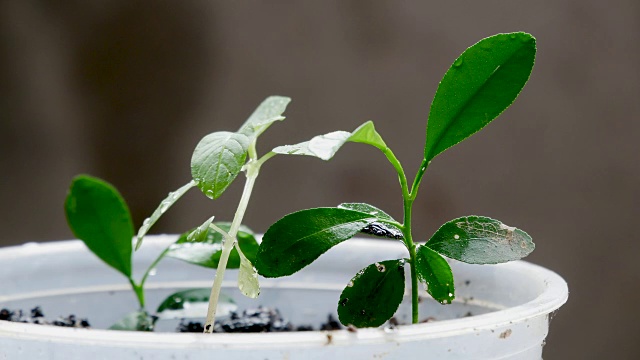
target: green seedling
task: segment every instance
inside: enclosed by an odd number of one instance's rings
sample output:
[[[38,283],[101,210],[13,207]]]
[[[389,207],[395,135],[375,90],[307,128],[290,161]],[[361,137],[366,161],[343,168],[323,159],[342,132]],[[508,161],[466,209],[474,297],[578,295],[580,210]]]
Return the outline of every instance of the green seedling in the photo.
[[[145,308],[144,285],[151,271],[165,256],[174,258],[198,265],[217,269],[210,293],[206,298],[209,302],[204,328],[206,334],[213,331],[225,269],[238,268],[238,287],[243,294],[251,298],[257,297],[260,292],[257,273],[253,265],[258,249],[258,245],[251,230],[241,225],[243,220],[254,185],[263,163],[277,155],[290,153],[279,147],[259,158],[256,148],[257,138],[275,122],[284,120],[283,114],[290,101],[287,97],[273,96],[264,100],[237,132],[215,132],[206,136],[197,144],[191,159],[192,180],[167,196],[149,218],[145,219],[136,236],[136,250],[142,245],[144,237],[150,229],[167,210],[190,189],[197,187],[210,199],[218,199],[242,171],[246,174],[246,182],[234,218],[230,223],[215,223],[212,216],[195,229],[181,236],[178,240],[163,251],[144,274],[140,283],[133,280],[131,267],[133,228],[127,205],[114,187],[98,179],[82,175],[74,180],[65,206],[69,224],[75,235],[80,239],[101,259],[127,277],[138,299],[141,311],[132,313],[113,327],[117,329],[149,329],[153,324]],[[169,297],[179,297],[180,301],[173,303],[198,302],[206,300],[201,295],[202,289],[197,289],[198,296],[192,296],[196,290],[177,293]],[[159,306],[157,312],[166,311],[167,307]]]
[[[88,248],[103,261],[125,276],[131,285],[139,304],[139,310],[130,313],[110,328],[116,330],[127,330],[148,331],[152,330],[157,320],[162,319],[190,317],[193,309],[200,308],[209,301],[209,289],[191,289],[178,292],[169,296],[156,310],[156,316],[152,316],[146,308],[144,287],[147,280],[163,257],[170,257],[205,267],[216,268],[220,257],[222,237],[218,233],[212,232],[202,233],[198,238],[187,240],[192,232],[188,232],[179,237],[177,241],[163,250],[147,268],[138,282],[134,279],[132,266],[134,226],[126,202],[115,187],[102,180],[85,175],[80,175],[73,180],[65,204],[65,210],[68,222],[75,236],[84,241]],[[243,225],[237,235],[239,246],[249,259],[254,260],[258,246],[252,231]],[[232,250],[228,267],[237,269],[240,265],[239,254]],[[221,307],[225,313],[234,310],[232,299],[225,297]],[[213,224],[228,231],[231,224],[225,223]]]
[[[535,39],[526,32],[493,35],[470,47],[459,56],[444,75],[431,105],[427,124],[424,156],[411,186],[399,161],[375,129],[372,122],[367,122],[351,133],[341,131],[317,137],[308,142],[276,148],[273,152],[313,156],[328,160],[347,142],[363,143],[376,147],[385,155],[398,174],[404,207],[403,222],[398,221],[373,205],[348,203],[336,207],[307,209],[287,215],[272,225],[264,235],[255,262],[259,274],[268,277],[280,277],[290,275],[309,265],[329,249],[361,232],[398,239],[405,244],[409,258],[382,260],[368,266],[357,273],[344,289],[338,301],[338,313],[341,323],[358,327],[374,327],[382,325],[394,315],[403,299],[405,291],[405,265],[409,265],[411,279],[412,323],[419,323],[418,301],[419,293],[418,282],[422,282],[431,296],[441,304],[450,304],[455,298],[454,277],[445,257],[472,264],[495,264],[521,259],[535,249],[531,237],[523,231],[487,217],[467,216],[446,222],[426,243],[415,244],[412,230],[412,210],[423,175],[435,157],[483,128],[513,103],[529,78],[533,67],[536,53]]]

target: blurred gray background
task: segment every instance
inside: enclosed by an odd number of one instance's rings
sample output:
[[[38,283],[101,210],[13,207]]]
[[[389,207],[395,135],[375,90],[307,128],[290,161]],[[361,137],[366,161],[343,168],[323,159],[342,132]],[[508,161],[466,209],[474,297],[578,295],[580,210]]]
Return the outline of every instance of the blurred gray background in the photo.
[[[232,1],[143,1],[101,0],[88,1],[0,0],[0,220],[2,245],[73,238],[65,223],[62,205],[69,182],[77,172],[100,176],[117,186],[129,202],[137,226],[167,193],[190,180],[190,154],[201,137],[215,130],[235,130],[266,96],[274,94],[292,96],[286,121],[272,126],[258,144],[262,153],[276,145],[295,143],[333,130],[350,130],[371,119],[412,177],[422,157],[428,108],[443,73],[464,49],[484,37],[501,32],[528,31],[538,38],[538,55],[532,78],[515,104],[485,130],[437,157],[427,173],[415,208],[416,237],[426,240],[443,222],[467,214],[487,215],[527,230],[534,238],[538,249],[527,259],[559,272],[570,283],[570,299],[554,319],[545,352],[547,359],[639,359],[640,247],[635,230],[640,212],[640,175],[638,138],[640,127],[640,2],[636,0],[476,1]],[[369,202],[401,217],[400,191],[393,170],[376,149],[350,143],[329,163],[306,157],[276,157],[263,168],[245,222],[260,232],[282,216],[297,209],[356,201]],[[243,182],[238,181],[215,203],[194,190],[156,225],[155,232],[179,233],[214,214],[219,219],[231,219]]]

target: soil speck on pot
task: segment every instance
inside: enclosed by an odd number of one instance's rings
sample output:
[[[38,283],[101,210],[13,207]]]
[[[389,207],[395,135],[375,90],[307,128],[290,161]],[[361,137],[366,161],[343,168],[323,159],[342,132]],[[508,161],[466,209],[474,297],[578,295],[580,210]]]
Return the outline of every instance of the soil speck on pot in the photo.
[[[511,329],[507,329],[499,335],[500,340],[501,339],[505,339],[509,337],[512,333],[512,331]]]

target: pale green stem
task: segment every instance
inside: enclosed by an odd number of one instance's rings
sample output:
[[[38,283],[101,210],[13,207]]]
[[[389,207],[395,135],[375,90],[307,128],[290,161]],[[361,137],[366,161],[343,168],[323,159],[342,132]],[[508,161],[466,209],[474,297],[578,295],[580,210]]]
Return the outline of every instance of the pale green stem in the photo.
[[[227,236],[224,236],[223,248],[212,287],[206,319],[204,327],[204,333],[213,333],[214,325],[218,301],[226,268],[231,251],[237,241],[236,238],[238,230],[244,217],[255,181],[258,175],[261,163],[256,162],[252,159],[246,165],[247,173],[247,178],[241,198],[229,231]]]

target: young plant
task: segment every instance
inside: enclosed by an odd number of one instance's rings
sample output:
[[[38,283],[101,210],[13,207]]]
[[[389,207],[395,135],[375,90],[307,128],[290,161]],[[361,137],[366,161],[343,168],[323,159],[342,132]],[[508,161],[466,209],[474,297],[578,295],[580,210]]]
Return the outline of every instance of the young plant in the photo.
[[[216,268],[220,254],[221,237],[216,233],[207,233],[192,241],[186,240],[191,232],[183,234],[176,242],[165,248],[147,268],[139,282],[134,279],[132,265],[134,227],[127,204],[115,187],[100,179],[85,175],[80,175],[73,179],[65,204],[65,211],[69,225],[75,236],[82,240],[93,253],[127,278],[138,300],[139,310],[130,313],[110,328],[116,330],[151,331],[158,319],[190,317],[188,309],[200,308],[197,304],[206,304],[209,300],[209,289],[191,289],[178,292],[169,296],[156,310],[156,316],[152,316],[146,308],[144,287],[147,280],[161,260],[166,256],[207,267]],[[247,257],[254,260],[258,245],[251,230],[242,226],[238,234],[239,246]],[[239,268],[239,254],[232,252],[228,267]],[[225,298],[225,311],[234,310],[231,299]],[[229,230],[229,223],[217,223],[218,227]]]
[[[127,205],[114,187],[100,180],[86,176],[80,176],[74,180],[66,203],[67,219],[73,231],[97,256],[127,277],[139,301],[141,310],[131,314],[113,327],[120,329],[150,329],[153,325],[153,321],[145,309],[144,285],[152,269],[166,256],[172,257],[198,265],[217,269],[209,296],[202,296],[202,289],[193,289],[173,294],[156,311],[175,310],[176,304],[208,300],[209,304],[204,328],[205,333],[212,333],[223,279],[226,268],[238,268],[238,287],[243,294],[252,298],[258,297],[260,290],[256,271],[253,265],[259,247],[250,229],[241,226],[254,185],[262,165],[276,155],[288,153],[279,147],[261,157],[257,155],[256,145],[258,137],[275,122],[283,120],[283,114],[290,100],[286,97],[273,96],[264,100],[237,132],[215,132],[206,136],[197,144],[191,159],[192,180],[167,196],[149,218],[145,219],[137,234],[136,250],[140,247],[147,232],[168,209],[190,189],[197,187],[210,199],[218,199],[241,172],[246,173],[246,182],[233,220],[229,223],[214,223],[212,216],[194,230],[185,234],[161,253],[145,273],[140,282],[133,280],[131,266],[133,227]]]
[[[372,122],[367,122],[352,132],[336,132],[315,138],[308,142],[277,148],[273,152],[313,156],[329,160],[345,142],[364,143],[378,148],[386,157],[398,174],[404,207],[403,222],[397,221],[380,209],[368,204],[348,203],[335,207],[308,209],[287,215],[272,225],[264,235],[255,262],[259,274],[266,277],[279,277],[293,274],[310,264],[332,247],[362,232],[402,240],[408,252],[408,258],[382,260],[368,266],[357,273],[344,289],[338,302],[338,314],[341,322],[359,327],[375,327],[381,325],[393,316],[403,299],[405,290],[405,265],[409,265],[411,277],[412,323],[419,323],[418,302],[418,281],[422,282],[431,296],[442,304],[451,303],[455,297],[453,274],[445,257],[473,264],[495,264],[521,259],[535,249],[531,237],[523,231],[487,217],[465,216],[447,222],[424,244],[415,244],[412,230],[412,209],[423,175],[436,156],[480,130],[512,104],[528,80],[534,64],[536,51],[535,40],[529,33],[498,34],[482,40],[466,50],[454,61],[440,83],[430,109],[427,126],[424,156],[411,186],[399,161],[377,132]]]

